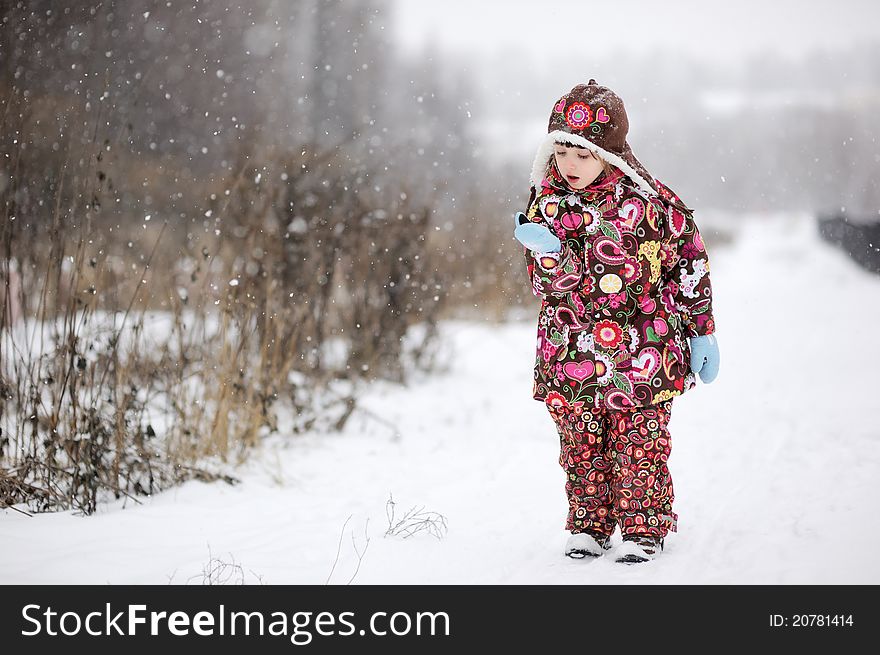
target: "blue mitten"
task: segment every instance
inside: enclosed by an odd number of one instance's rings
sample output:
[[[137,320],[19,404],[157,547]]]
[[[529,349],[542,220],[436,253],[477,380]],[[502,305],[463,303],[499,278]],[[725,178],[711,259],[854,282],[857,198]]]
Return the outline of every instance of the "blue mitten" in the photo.
[[[719,371],[720,357],[717,341],[713,335],[690,337],[691,359],[691,367],[694,372],[699,374],[701,380],[705,383],[711,383],[716,377]]]
[[[515,238],[527,248],[534,252],[545,253],[558,252],[561,248],[561,241],[544,225],[530,222],[522,212],[518,212],[515,216],[516,227],[514,233]]]

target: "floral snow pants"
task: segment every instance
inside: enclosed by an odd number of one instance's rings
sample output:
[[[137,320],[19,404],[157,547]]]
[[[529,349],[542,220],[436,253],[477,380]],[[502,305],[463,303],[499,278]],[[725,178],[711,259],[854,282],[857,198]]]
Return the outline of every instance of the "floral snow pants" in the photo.
[[[619,522],[622,535],[637,533],[665,537],[668,531],[676,532],[677,516],[672,510],[673,486],[667,464],[670,453],[671,441],[667,426],[670,416],[672,399],[649,406],[617,411],[576,406],[546,405],[555,423],[561,439],[560,463],[566,474],[565,486],[569,507],[565,528],[573,533],[591,530],[611,535]]]

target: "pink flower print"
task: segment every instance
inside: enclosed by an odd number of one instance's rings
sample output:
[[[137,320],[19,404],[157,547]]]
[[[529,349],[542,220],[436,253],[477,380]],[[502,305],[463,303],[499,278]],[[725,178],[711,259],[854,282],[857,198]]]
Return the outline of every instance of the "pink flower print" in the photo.
[[[683,246],[682,251],[682,257],[689,259],[693,259],[699,255],[700,251],[693,243],[688,243]]]
[[[594,338],[597,344],[604,347],[612,349],[619,344],[623,337],[623,330],[615,321],[606,320],[598,323],[594,326],[593,333]]]
[[[568,408],[569,404],[562,395],[555,391],[549,391],[546,397],[546,404],[552,409]]]
[[[637,278],[641,271],[641,266],[636,258],[626,258],[623,263],[624,269],[623,276],[626,281],[631,281]]]
[[[582,315],[585,311],[585,306],[582,300],[578,294],[572,294],[572,303],[577,313]]]
[[[617,294],[610,294],[608,298],[609,308],[616,309],[626,302],[626,293],[622,292]]]
[[[549,362],[555,354],[557,349],[550,341],[545,340],[541,351],[545,362]]]

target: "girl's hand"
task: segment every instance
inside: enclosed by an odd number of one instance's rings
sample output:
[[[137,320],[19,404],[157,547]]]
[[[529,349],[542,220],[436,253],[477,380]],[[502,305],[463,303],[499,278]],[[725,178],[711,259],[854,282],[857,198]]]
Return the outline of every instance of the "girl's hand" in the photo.
[[[711,383],[716,377],[719,371],[720,357],[717,341],[713,335],[690,337],[691,357],[691,367],[694,372],[699,374],[700,378],[705,383]]]
[[[530,222],[522,212],[518,212],[515,216],[516,227],[514,233],[515,238],[526,247],[534,252],[543,253],[558,252],[561,248],[561,241],[544,225]]]

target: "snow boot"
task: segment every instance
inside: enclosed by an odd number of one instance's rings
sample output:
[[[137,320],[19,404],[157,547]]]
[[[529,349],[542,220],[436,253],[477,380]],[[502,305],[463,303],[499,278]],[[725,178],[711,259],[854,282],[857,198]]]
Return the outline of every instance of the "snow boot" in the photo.
[[[628,534],[623,536],[623,541],[615,551],[616,562],[631,564],[644,562],[652,560],[663,550],[663,538],[644,534]]]
[[[610,536],[594,531],[586,531],[588,532],[575,533],[571,534],[566,542],[565,551],[565,555],[574,559],[582,559],[586,557],[597,557],[602,555],[604,551],[610,547]]]

